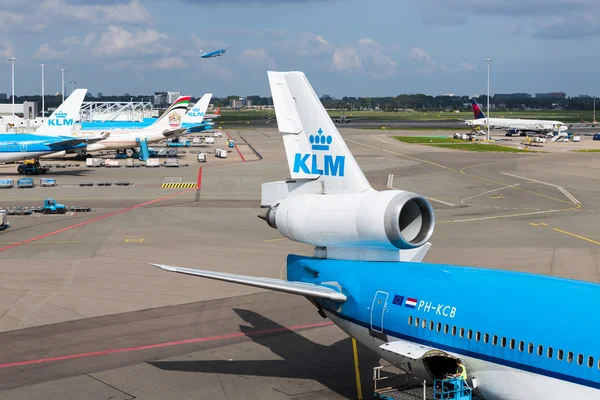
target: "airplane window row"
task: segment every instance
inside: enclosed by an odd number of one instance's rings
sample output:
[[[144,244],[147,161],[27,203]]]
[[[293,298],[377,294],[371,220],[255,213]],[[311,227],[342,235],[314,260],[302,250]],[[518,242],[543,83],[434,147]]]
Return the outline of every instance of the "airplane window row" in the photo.
[[[471,329],[467,330],[454,326],[450,327],[448,324],[436,323],[430,320],[428,325],[426,319],[415,318],[408,316],[408,325],[418,327],[432,331],[442,332],[447,335],[451,333],[452,336],[457,336],[471,340],[474,338],[476,342],[490,343],[494,346],[500,345],[503,348],[508,348],[512,350],[518,349],[519,352],[526,352],[530,354],[536,354],[539,356],[545,356],[551,360],[555,354],[554,348],[548,346],[545,350],[543,345],[537,345],[537,349],[533,343],[526,344],[523,340],[518,342],[514,339],[509,339],[495,335],[491,336],[487,333],[482,333],[478,331],[474,332]],[[574,352],[569,352],[565,353],[561,348],[556,353],[556,357],[558,361],[566,360],[569,364],[575,361],[580,366],[585,364],[590,368],[594,367],[594,357],[591,356],[587,357],[587,363],[584,354],[579,354],[575,357]],[[600,357],[597,363],[598,369],[600,369]]]

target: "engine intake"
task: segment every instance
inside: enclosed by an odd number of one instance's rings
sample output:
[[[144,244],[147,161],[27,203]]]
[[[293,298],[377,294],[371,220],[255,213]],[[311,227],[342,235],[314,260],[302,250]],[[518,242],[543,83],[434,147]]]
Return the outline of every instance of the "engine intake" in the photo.
[[[428,241],[433,233],[435,222],[434,212],[430,204],[425,198],[414,193],[403,191],[387,191],[379,192],[371,190],[363,193],[347,194],[311,194],[291,195],[269,209],[261,218],[287,238],[319,247],[332,248],[350,248],[392,250],[406,250],[420,247]]]

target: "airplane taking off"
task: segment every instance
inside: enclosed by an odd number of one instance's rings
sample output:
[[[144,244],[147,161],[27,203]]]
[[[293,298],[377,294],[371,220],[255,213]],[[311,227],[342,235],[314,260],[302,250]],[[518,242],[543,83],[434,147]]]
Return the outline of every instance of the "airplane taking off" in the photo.
[[[33,134],[0,134],[0,162],[11,162],[31,158],[37,158],[60,151],[84,150],[88,144],[107,138],[108,134],[102,136],[86,138],[73,138],[71,134],[74,124],[79,117],[79,110],[84,99],[87,89],[76,89]]]
[[[600,284],[517,272],[421,262],[432,244],[428,242],[434,230],[435,216],[430,203],[419,194],[398,190],[377,191],[372,188],[303,73],[299,72],[268,72],[279,129],[282,134],[291,177],[288,181],[264,183],[262,187],[262,207],[270,207],[262,218],[286,238],[314,246],[313,257],[289,255],[287,259],[287,280],[255,277],[157,264],[163,270],[306,296],[323,317],[328,317],[344,331],[393,365],[404,364],[416,377],[430,381],[456,373],[457,360],[467,367],[469,384],[476,395],[487,400],[574,399],[583,400],[600,398],[600,341],[596,339],[600,324]]]
[[[559,121],[545,120],[523,119],[495,118],[487,118],[475,100],[471,101],[475,119],[465,121],[465,124],[475,129],[475,127],[487,127],[488,121],[489,120],[490,129],[499,129],[506,130],[506,135],[511,136],[515,133],[525,137],[527,132],[542,133],[562,132],[568,129],[567,125]]]
[[[181,96],[150,126],[140,129],[129,129],[109,130],[110,136],[104,140],[101,140],[96,143],[87,146],[86,152],[90,152],[104,150],[124,150],[139,147],[136,139],[150,143],[158,142],[167,138],[173,138],[188,130],[182,127],[182,122],[188,106],[191,96]],[[81,131],[74,134],[79,138],[84,138],[89,135],[94,135],[96,131]],[[61,152],[51,155],[55,157],[63,156],[69,152]]]
[[[212,58],[220,56],[223,56],[226,52],[226,50],[225,49],[221,49],[217,50],[207,53],[202,50],[203,49],[198,49],[202,58]]]

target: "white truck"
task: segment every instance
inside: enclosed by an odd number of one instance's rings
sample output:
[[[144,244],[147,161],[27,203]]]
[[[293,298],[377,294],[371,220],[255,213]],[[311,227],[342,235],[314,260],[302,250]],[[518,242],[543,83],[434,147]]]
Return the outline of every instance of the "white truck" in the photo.
[[[101,167],[103,164],[104,160],[100,158],[87,158],[86,161],[86,166],[89,167]]]
[[[160,167],[160,163],[159,159],[155,158],[149,158],[146,162],[146,167]]]
[[[216,157],[224,159],[227,158],[227,150],[223,149],[216,149],[215,154]]]
[[[164,166],[167,167],[179,167],[178,159],[176,158],[167,158],[164,163]]]
[[[105,159],[105,167],[116,168],[120,167],[121,165],[118,160],[107,159],[106,161]]]
[[[10,223],[7,220],[7,214],[6,210],[0,210],[0,231],[2,231],[10,227]]]

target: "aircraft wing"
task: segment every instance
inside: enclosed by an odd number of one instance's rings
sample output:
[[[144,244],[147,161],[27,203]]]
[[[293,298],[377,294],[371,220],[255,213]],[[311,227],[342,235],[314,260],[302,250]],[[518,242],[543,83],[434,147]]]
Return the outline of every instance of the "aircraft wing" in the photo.
[[[45,142],[44,144],[52,149],[57,148],[61,148],[66,146],[73,147],[86,142],[86,139],[82,138],[66,138],[65,140],[50,142]]]
[[[89,144],[96,143],[103,140],[108,138],[110,136],[110,132],[106,131],[108,132],[103,132],[100,135],[87,138],[86,137],[86,142]]]
[[[187,268],[157,264],[150,264],[165,271],[191,275],[205,278],[223,281],[272,290],[309,297],[325,299],[343,303],[347,300],[346,296],[330,287],[300,282],[294,282],[278,279],[261,277],[257,277],[204,270],[191,269]]]
[[[380,348],[391,353],[415,360],[420,359],[425,355],[431,352],[438,352],[442,353],[442,351],[432,347],[426,346],[411,342],[402,340],[398,340],[392,342],[384,343]]]
[[[170,137],[175,136],[179,134],[183,133],[187,131],[187,128],[177,128],[179,129],[166,130],[162,132],[163,136],[167,138]]]

